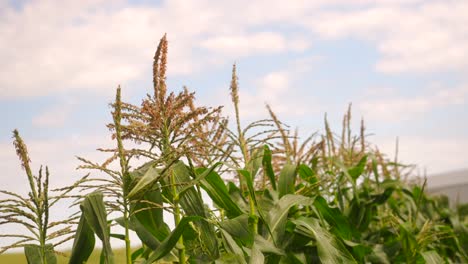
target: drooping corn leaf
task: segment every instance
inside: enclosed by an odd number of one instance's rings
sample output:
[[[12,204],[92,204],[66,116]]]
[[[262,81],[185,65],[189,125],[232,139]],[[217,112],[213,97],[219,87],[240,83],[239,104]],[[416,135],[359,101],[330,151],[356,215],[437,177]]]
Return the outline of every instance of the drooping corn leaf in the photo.
[[[184,193],[179,197],[180,201],[179,202],[184,211],[186,216],[199,216],[204,219],[207,219],[208,217],[200,192],[197,191],[194,186],[187,188],[186,184],[191,183],[190,171],[184,163],[179,161],[172,168],[172,172],[174,175],[176,186],[178,192],[184,190]],[[207,253],[207,257],[213,260],[218,258],[219,252],[214,226],[205,221],[195,221],[194,224],[197,228],[200,241],[203,245],[204,252]]]
[[[160,245],[160,241],[147,229],[141,224],[137,218],[134,215],[129,218],[128,227],[131,230],[135,231],[138,237],[144,245],[145,245],[149,248],[154,250],[155,249]],[[122,217],[113,220],[118,223],[120,226],[125,227],[124,217]]]
[[[320,225],[319,220],[314,218],[301,217],[292,221],[296,226],[295,232],[300,234],[314,239],[314,244],[316,244],[317,248],[318,255],[322,263],[357,263],[356,261],[349,252],[340,240],[332,235],[330,232]]]
[[[253,243],[252,236],[251,232],[249,228],[249,217],[246,213],[235,218],[225,220],[219,223],[221,229],[226,231],[234,237],[239,241],[245,246],[249,246]]]
[[[241,248],[235,241],[231,235],[230,233],[221,228],[222,229],[220,229],[225,250],[235,256],[236,263],[246,263],[245,259],[244,258],[244,253]]]
[[[95,243],[95,239],[94,232],[88,223],[84,214],[85,213],[81,213],[80,219],[75,235],[74,241],[70,258],[69,264],[82,264],[86,262],[90,256],[94,249]]]
[[[135,217],[142,226],[154,236],[157,240],[162,241],[167,237],[170,232],[170,229],[164,221],[163,216],[163,201],[160,188],[157,186],[152,188],[152,190],[145,192],[144,196],[140,199],[136,200],[135,204],[132,209]],[[131,220],[134,222],[136,220]],[[137,230],[139,228],[136,226]]]
[[[224,182],[219,175],[219,174],[212,170],[201,182],[201,186],[207,193],[213,201],[219,208],[224,210],[226,215],[231,218],[241,215],[242,211],[236,203],[232,199]],[[203,168],[201,169],[197,169],[198,173],[203,173],[208,170]]]
[[[261,252],[266,253],[271,253],[280,256],[285,256],[285,251],[275,246],[272,242],[267,240],[261,236],[257,234],[256,234],[254,238],[254,246],[258,248]]]
[[[191,180],[190,182],[186,183],[184,188],[180,189],[180,192],[178,189],[178,195],[181,196],[188,190],[192,188],[193,186],[197,186],[201,184],[199,183],[206,178],[210,173],[214,172],[217,167],[221,165],[220,161],[211,166],[209,169],[201,171],[201,173],[197,173],[196,174],[197,170],[195,170],[195,179]]]
[[[242,192],[239,187],[238,187],[232,182],[228,182],[227,186],[228,190],[228,192],[231,198],[244,212],[248,212],[249,211],[249,207],[247,203],[246,199],[242,193]]]
[[[280,199],[268,213],[266,216],[266,223],[271,231],[275,243],[279,243],[285,231],[286,222],[287,218],[290,208],[296,205],[301,204],[306,204],[312,202],[311,198],[299,195],[287,194]]]
[[[249,264],[261,264],[265,263],[265,258],[263,254],[258,247],[254,244],[251,251],[251,255],[250,257]]]
[[[161,244],[150,256],[144,263],[147,264],[152,263],[162,258],[168,254],[175,246],[182,235],[187,228],[191,227],[187,225],[191,222],[197,221],[202,219],[202,217],[196,216],[188,216],[183,218],[172,232]]]
[[[131,198],[137,194],[140,193],[147,188],[157,180],[160,176],[160,174],[158,170],[153,166],[149,166],[143,176],[139,179],[137,183],[128,194],[128,197]]]
[[[114,257],[111,246],[110,241],[109,227],[106,218],[107,214],[106,212],[102,193],[98,192],[94,192],[87,195],[80,206],[83,214],[85,215],[86,220],[90,227],[98,237],[99,237],[103,244],[102,255],[104,259],[104,263],[109,264],[114,264]]]
[[[348,220],[342,213],[338,208],[333,208],[329,207],[327,201],[321,196],[317,196],[314,201],[314,206],[324,219],[329,223],[332,228],[332,230],[336,230],[336,233],[344,239],[351,240],[353,236],[353,231],[350,225]]]

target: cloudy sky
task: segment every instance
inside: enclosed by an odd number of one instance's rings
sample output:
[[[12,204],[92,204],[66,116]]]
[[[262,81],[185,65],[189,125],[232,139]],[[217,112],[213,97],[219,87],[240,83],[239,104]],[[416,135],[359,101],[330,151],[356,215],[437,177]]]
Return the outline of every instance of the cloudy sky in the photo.
[[[0,111],[2,119],[0,126],[0,160],[2,189],[21,191],[27,186],[12,145],[11,130],[18,128],[29,147],[33,167],[38,168],[40,164],[49,164],[54,184],[72,181],[84,172],[74,170],[78,164],[74,155],[100,159],[95,149],[109,144],[109,134],[104,125],[110,120],[108,103],[113,99],[116,86],[122,84],[124,100],[137,103],[152,89],[151,72],[152,58],[159,39],[167,32],[169,41],[168,81],[170,89],[177,91],[184,85],[196,92],[199,103],[215,106],[229,104],[229,85],[232,63],[237,62],[240,81],[242,117],[247,120],[266,117],[265,103],[270,103],[281,119],[293,127],[297,126],[303,131],[312,132],[323,128],[323,116],[327,112],[334,130],[339,131],[341,117],[349,103],[353,102],[354,126],[357,132],[360,116],[365,118],[370,139],[389,155],[393,155],[395,140],[399,136],[401,160],[418,164],[430,174],[468,167],[468,23],[468,1],[369,0],[261,1],[178,1],[105,1],[95,0],[73,1],[26,1],[0,0]]]

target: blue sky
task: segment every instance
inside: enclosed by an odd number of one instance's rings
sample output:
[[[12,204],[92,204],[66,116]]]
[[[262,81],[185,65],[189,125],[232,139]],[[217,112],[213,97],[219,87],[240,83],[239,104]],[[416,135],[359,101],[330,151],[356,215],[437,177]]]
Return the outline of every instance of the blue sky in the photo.
[[[163,33],[168,33],[169,47],[168,82],[171,89],[178,92],[184,84],[196,93],[200,104],[227,105],[225,109],[229,115],[229,85],[232,63],[237,62],[241,91],[241,106],[244,120],[267,117],[264,103],[269,103],[284,122],[305,132],[321,131],[325,112],[330,117],[332,128],[339,132],[341,117],[349,103],[353,102],[354,127],[357,132],[360,118],[364,117],[371,141],[392,157],[396,136],[400,141],[400,157],[405,162],[418,164],[430,174],[468,167],[466,152],[468,148],[468,28],[468,1],[402,1],[394,0],[372,1],[368,0],[296,1],[198,1],[0,1],[0,111],[3,121],[0,125],[0,164],[4,170],[2,182],[13,176],[15,180],[5,182],[5,188],[22,189],[16,182],[24,179],[15,176],[22,173],[11,143],[11,130],[19,129],[30,149],[33,165],[48,164],[53,173],[60,175],[59,183],[75,179],[82,173],[73,169],[78,165],[75,155],[98,159],[102,158],[95,148],[111,144],[105,125],[110,119],[108,104],[114,97],[115,88],[121,83],[125,100],[138,103],[151,88],[151,69],[153,52]]]

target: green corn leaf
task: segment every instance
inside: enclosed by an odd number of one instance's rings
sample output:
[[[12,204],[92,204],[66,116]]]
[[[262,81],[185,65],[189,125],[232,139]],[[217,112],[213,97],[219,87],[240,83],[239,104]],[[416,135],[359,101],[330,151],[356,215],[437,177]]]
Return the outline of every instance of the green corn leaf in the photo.
[[[231,218],[241,215],[243,213],[237,204],[232,199],[224,182],[219,175],[219,174],[212,170],[200,183],[202,188],[204,189],[213,201],[219,208],[223,209],[228,217]],[[203,168],[196,170],[200,173],[204,173],[208,169]]]
[[[248,223],[249,219],[249,217],[246,213],[235,218],[222,221],[219,225],[220,225],[221,229],[226,231],[240,241],[243,245],[248,246],[249,246],[253,243],[251,234]]]
[[[425,262],[428,264],[438,264],[446,262],[443,259],[436,251],[432,250],[430,251],[426,251],[421,253],[422,257],[423,257]]]
[[[364,244],[355,242],[348,240],[343,239],[337,233],[337,237],[340,237],[345,245],[348,246],[348,250],[350,247],[352,252],[355,259],[360,263],[366,262],[365,261],[365,257],[370,255],[373,253],[373,249],[369,246]]]
[[[132,230],[134,230],[137,235],[143,243],[144,244],[148,247],[154,250],[155,249],[160,245],[160,241],[164,240],[163,239],[159,239],[145,226],[134,216],[133,215],[130,219],[129,223],[130,225]],[[170,232],[169,230],[168,235]]]
[[[374,154],[372,157],[372,170],[374,175],[375,181],[378,187],[380,184],[380,175],[378,169],[378,165],[377,160]]]
[[[276,190],[277,188],[276,183],[276,179],[272,165],[272,153],[268,145],[264,145],[264,150],[262,162],[263,169],[270,181],[273,190]]]
[[[298,253],[292,252],[288,252],[286,257],[283,257],[281,258],[279,263],[282,264],[301,264],[308,263],[307,261],[306,254],[302,252]]]
[[[162,258],[168,254],[175,246],[182,235],[187,228],[190,228],[189,223],[196,221],[204,219],[198,216],[188,216],[183,218],[172,232],[161,244],[150,256],[144,263],[147,264],[152,263]]]
[[[366,155],[364,156],[363,156],[356,166],[353,167],[349,169],[348,169],[347,173],[348,171],[349,177],[350,175],[355,182],[359,176],[363,173],[366,167],[367,161],[367,155]]]
[[[238,186],[232,182],[228,182],[227,184],[228,192],[231,198],[243,211],[248,212],[249,210],[249,208],[246,199]]]
[[[251,158],[249,162],[246,166],[246,169],[249,171],[253,178],[256,176],[259,170],[262,165],[263,157],[263,152],[261,148],[257,148],[253,150],[251,154]]]
[[[252,177],[252,176],[249,171],[245,170],[238,170],[238,173],[244,178],[249,192],[249,196],[253,199],[254,203],[257,204],[255,192],[254,185],[254,180]]]
[[[306,181],[310,184],[315,185],[318,187],[318,180],[315,173],[314,172],[311,168],[306,165],[302,164],[300,164],[298,168],[298,173],[301,178],[302,179]]]
[[[137,183],[128,194],[129,199],[130,198],[143,191],[144,190],[160,177],[160,173],[159,172],[155,167],[151,166],[149,166],[147,170]]]
[[[253,248],[252,246],[251,254],[249,262],[249,264],[261,264],[265,263],[265,258],[263,254],[258,247],[254,244]]]
[[[110,242],[109,226],[108,226],[106,218],[106,212],[102,193],[98,192],[94,192],[87,195],[82,203],[80,207],[82,211],[85,216],[87,222],[96,235],[99,237],[102,242],[103,246],[102,253],[105,261],[104,263],[110,264],[114,263],[114,258]]]
[[[372,198],[374,199],[370,202],[373,204],[378,204],[380,205],[386,202],[391,196],[395,189],[396,188],[390,187],[388,188],[386,188],[383,193],[377,195],[373,195]]]
[[[256,233],[254,240],[254,246],[256,246],[261,252],[266,253],[270,253],[281,256],[285,256],[285,251],[275,246],[272,242],[267,240],[261,236],[257,234]]]
[[[390,262],[386,252],[385,253],[383,245],[379,244],[377,244],[373,246],[372,253],[367,256],[368,260],[372,262],[370,263],[375,263],[390,264]]]
[[[368,203],[369,202],[363,203],[358,203],[355,197],[351,202],[349,206],[348,220],[358,231],[363,232],[367,229],[373,218],[376,214],[377,210],[376,204]]]
[[[110,233],[110,237],[115,238],[120,240],[125,241],[125,235],[123,234]]]
[[[178,195],[181,196],[187,191],[196,185],[199,185],[202,180],[203,180],[219,166],[222,164],[219,162],[218,162],[215,164],[207,170],[203,170],[200,174],[196,174],[196,178],[190,182],[186,184],[188,186],[186,186],[179,191],[178,189]]]
[[[330,224],[333,230],[336,230],[336,233],[340,235],[344,239],[351,240],[353,235],[353,231],[347,219],[338,208],[330,208],[326,200],[321,196],[317,196],[314,201],[314,206],[318,211],[323,218]]]
[[[339,263],[357,263],[350,253],[339,239],[335,237],[324,228],[320,224],[318,219],[312,218],[301,217],[297,219],[292,221],[296,226],[295,232],[300,234],[314,239],[317,246],[318,255],[322,263],[328,263],[332,264]]]
[[[213,263],[218,264],[244,264],[248,263],[240,256],[232,253],[221,253],[220,258],[219,258]]]
[[[289,211],[290,208],[296,205],[301,204],[305,204],[313,202],[310,198],[304,196],[298,195],[287,194],[280,199],[268,213],[266,216],[266,223],[271,231],[273,238],[276,243],[279,243],[285,231],[285,228]]]
[[[288,194],[293,194],[295,190],[296,167],[295,165],[289,164],[285,164],[283,168],[280,173],[278,186],[279,196],[280,198],[285,195]]]
[[[129,218],[128,227],[131,230],[135,231],[138,237],[144,245],[153,250],[157,248],[160,245],[160,241],[155,237],[139,222],[137,218],[134,215]],[[123,216],[118,218],[114,219],[114,221],[118,223],[121,227],[125,228],[125,224]]]
[[[133,252],[132,251],[131,258],[132,262],[136,262],[134,261],[139,258],[145,251],[145,249],[146,248],[142,247],[138,249]]]
[[[133,222],[137,221],[136,225],[140,224],[154,236],[157,240],[162,241],[167,237],[170,232],[170,229],[164,221],[163,216],[163,201],[160,188],[156,187],[151,190],[146,192],[142,198],[136,201],[132,209],[133,212],[135,212]],[[138,225],[137,229],[141,229]]]
[[[179,197],[180,201],[179,202],[184,211],[187,216],[199,216],[206,220],[208,217],[200,192],[193,186],[186,188],[185,184],[189,183],[191,182],[190,171],[183,162],[177,162],[172,168],[177,186],[176,187],[178,192],[184,190],[184,193]],[[203,247],[209,258],[214,259],[218,258],[219,254],[216,236],[214,226],[205,221],[196,221],[194,224],[198,230],[201,243],[203,243]]]
[[[26,259],[28,264],[55,264],[57,263],[57,259],[55,254],[54,249],[52,244],[46,244],[44,250],[45,250],[45,254],[44,259],[41,251],[41,247],[38,245],[34,245],[30,244],[32,245],[25,245],[24,247],[24,251]]]
[[[224,230],[225,229],[220,229],[223,241],[226,251],[232,253],[235,257],[236,262],[234,263],[242,263],[240,264],[246,263],[245,259],[244,258],[244,253],[240,246],[236,243],[231,234]]]
[[[86,262],[90,256],[94,249],[95,243],[95,238],[94,233],[92,229],[86,220],[84,213],[82,213],[76,232],[71,254],[69,264],[82,264]]]

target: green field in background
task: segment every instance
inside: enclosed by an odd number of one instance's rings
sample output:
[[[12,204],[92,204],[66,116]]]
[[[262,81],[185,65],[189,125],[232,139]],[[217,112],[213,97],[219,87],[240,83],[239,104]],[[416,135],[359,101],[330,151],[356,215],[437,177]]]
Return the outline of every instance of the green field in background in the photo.
[[[17,252],[13,253],[7,253],[0,255],[0,264],[27,264],[27,262],[23,252]],[[115,264],[125,264],[125,251],[122,247],[122,249],[117,249],[113,250],[115,257]],[[99,258],[101,250],[99,249],[94,250],[87,263],[92,264],[99,264]],[[61,256],[57,256],[58,264],[68,264],[68,258]],[[64,254],[68,255],[72,252],[68,251]]]

